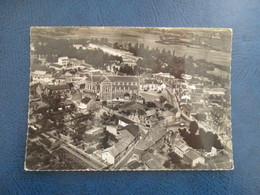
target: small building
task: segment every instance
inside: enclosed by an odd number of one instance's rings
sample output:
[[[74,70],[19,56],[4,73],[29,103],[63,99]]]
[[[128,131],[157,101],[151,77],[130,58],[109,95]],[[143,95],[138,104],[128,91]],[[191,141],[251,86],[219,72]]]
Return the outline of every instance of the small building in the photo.
[[[113,165],[117,163],[129,150],[136,142],[135,138],[130,132],[126,130],[121,130],[119,136],[120,137],[118,142],[113,146],[104,150],[101,155],[102,160],[111,165]]]
[[[185,161],[193,167],[199,164],[204,165],[205,163],[205,158],[199,154],[194,150],[189,150],[189,151],[185,153],[183,158],[184,158]]]
[[[151,117],[156,115],[156,110],[154,109],[150,109],[152,110],[147,110],[146,113],[146,117]]]
[[[164,123],[167,124],[173,122],[174,122],[175,118],[175,114],[172,112],[167,110],[167,111],[162,112],[162,114],[160,115],[162,115],[164,119]]]
[[[70,109],[74,107],[75,106],[72,100],[66,100],[60,103],[64,106],[65,109]]]
[[[86,46],[85,48],[82,44],[73,44],[72,46],[77,49],[81,49],[80,48],[83,50],[86,50]]]
[[[131,124],[125,127],[125,129],[130,133],[132,133],[130,134],[136,138],[138,138],[140,135],[140,131],[139,126],[134,124]]]
[[[119,117],[118,125],[123,126],[121,127],[125,127],[131,124],[133,124],[135,123],[131,120],[127,118],[120,116],[122,117]]]
[[[48,93],[53,95],[60,94],[65,94],[70,92],[70,86],[67,84],[64,84],[60,85],[50,85],[46,87]]]
[[[62,70],[63,66],[64,65],[56,64],[50,64],[49,66],[50,68],[54,68],[56,70]]]
[[[84,97],[80,102],[78,106],[79,109],[84,110],[86,109],[89,110],[94,106],[95,106],[95,104],[94,100],[88,97]]]
[[[45,75],[46,75],[46,71],[37,70],[33,72],[32,73],[32,77],[33,81],[42,81],[40,80],[44,79]]]
[[[31,105],[32,109],[36,111],[37,110],[48,110],[50,106],[48,106],[50,105],[46,103],[41,101],[36,101],[38,102],[32,102]]]
[[[117,127],[112,126],[108,125],[107,127],[106,125],[106,131],[107,131],[112,134],[116,136],[118,135],[117,128]]]
[[[66,56],[64,57],[59,57],[58,60],[58,64],[63,66],[67,66],[69,62],[69,58]]]
[[[140,90],[153,90],[157,91],[159,89],[160,83],[155,79],[146,79],[146,80],[140,83]]]
[[[175,145],[174,152],[179,156],[182,158],[184,158],[184,154],[190,149],[187,145],[181,142],[176,144]]]

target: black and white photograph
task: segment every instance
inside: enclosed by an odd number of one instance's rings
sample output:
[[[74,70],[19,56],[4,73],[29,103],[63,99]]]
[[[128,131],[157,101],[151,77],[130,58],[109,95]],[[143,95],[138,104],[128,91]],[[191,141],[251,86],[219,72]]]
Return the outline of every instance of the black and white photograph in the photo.
[[[25,161],[25,170],[32,171],[116,171],[131,170],[135,171],[158,170],[233,170],[233,162],[231,122],[230,86],[232,29],[214,28],[179,28],[145,27],[31,27],[30,44],[30,83],[27,139]]]

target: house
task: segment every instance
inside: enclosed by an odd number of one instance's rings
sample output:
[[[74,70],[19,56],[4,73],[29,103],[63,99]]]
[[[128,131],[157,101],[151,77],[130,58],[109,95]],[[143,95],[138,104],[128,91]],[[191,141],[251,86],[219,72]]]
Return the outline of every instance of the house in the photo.
[[[75,91],[75,89],[73,93],[72,91],[72,98],[71,96],[72,101],[78,104],[79,104],[82,99],[82,93],[79,91]]]
[[[174,110],[174,106],[168,102],[167,102],[163,104],[165,105],[164,106],[167,110],[172,111]]]
[[[122,130],[119,135],[120,137],[118,142],[113,146],[104,150],[101,155],[102,160],[106,162],[108,164],[113,165],[117,163],[131,148],[136,142],[135,137],[127,130]]]
[[[150,109],[152,110],[147,110],[146,113],[146,117],[148,117],[148,118],[156,115],[156,113],[157,113],[155,109]]]
[[[125,127],[131,124],[133,124],[135,123],[131,120],[122,116],[120,118],[119,116],[118,125],[119,125],[123,127]]]
[[[34,110],[48,110],[50,106],[48,106],[50,105],[46,103],[41,101],[36,101],[38,102],[31,102],[31,108]]]
[[[105,150],[102,154],[102,159],[109,164],[114,164],[119,161],[124,154],[136,143],[139,138],[140,134],[139,126],[137,125],[131,124],[120,130],[120,128],[117,132],[117,129],[115,127],[111,126],[107,126],[106,129],[106,130],[115,135],[119,138],[119,142],[117,143],[113,146]]]
[[[119,68],[120,70],[121,65],[117,64],[113,63],[115,64],[109,65],[107,66],[107,70],[110,72],[114,72],[114,73],[118,72]]]
[[[174,122],[175,118],[175,114],[172,112],[167,110],[161,113],[161,115],[162,115],[164,119],[164,123],[167,124],[173,122]]]
[[[60,77],[61,78],[65,78],[66,82],[71,82],[74,77],[75,79],[75,76],[68,72],[65,73],[65,74]]]
[[[108,125],[107,127],[106,125],[106,131],[107,131],[112,134],[116,136],[118,135],[117,128],[113,126]]]
[[[58,60],[58,64],[63,66],[67,66],[69,62],[69,58],[66,56],[64,57],[59,57]]]
[[[32,75],[33,82],[34,81],[40,81],[45,77],[46,73],[46,71],[38,70],[35,71],[31,73]]]
[[[183,159],[189,164],[193,167],[199,164],[204,165],[205,163],[205,158],[199,154],[194,150],[190,149],[192,150],[190,150],[184,154],[184,155]]]
[[[70,86],[67,84],[64,84],[60,85],[50,85],[46,87],[47,93],[54,95],[59,94],[66,94],[70,92]]]
[[[50,64],[49,66],[50,68],[54,68],[56,70],[62,70],[63,66],[64,65],[56,64]]]
[[[165,168],[155,156],[151,153],[148,152],[146,153],[142,156],[142,161],[144,161],[147,167],[152,170],[164,170]]]
[[[174,151],[176,154],[182,158],[183,158],[185,153],[189,151],[187,150],[191,149],[185,144],[181,142],[179,142],[175,144]]]
[[[88,109],[86,110],[91,110],[94,106],[95,108],[95,101],[92,99],[88,97],[84,97],[80,102],[78,106],[79,109],[83,110]]]
[[[60,103],[64,106],[65,109],[70,109],[74,107],[75,106],[73,101],[69,100],[66,100]]]
[[[73,44],[72,46],[77,49],[81,49],[80,48],[84,50],[87,48],[85,47],[81,44]]]
[[[181,105],[181,107],[180,107],[184,114],[188,116],[189,118],[191,114],[191,112],[193,109],[193,107],[189,104],[188,103],[186,104]]]
[[[156,80],[154,79],[146,79],[146,80],[140,83],[140,90],[155,90],[155,91],[159,90],[160,83]]]
[[[140,135],[140,131],[139,126],[134,124],[131,124],[125,127],[125,128],[130,134],[136,138],[138,138]]]

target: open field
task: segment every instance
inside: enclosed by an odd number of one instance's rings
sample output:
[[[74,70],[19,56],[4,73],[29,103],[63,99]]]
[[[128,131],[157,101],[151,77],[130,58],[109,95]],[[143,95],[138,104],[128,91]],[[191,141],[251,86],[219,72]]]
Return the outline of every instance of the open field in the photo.
[[[49,28],[52,30],[51,34],[47,28],[41,30],[41,35],[52,38],[59,38],[61,37],[67,39],[81,39],[83,38],[88,39],[95,38],[99,39],[104,38],[108,38],[108,41],[112,43],[117,42],[121,43],[123,39],[125,43],[129,42],[133,44],[138,43],[140,44],[143,43],[145,47],[153,48],[157,48],[161,50],[165,49],[167,51],[171,51],[171,52],[175,51],[175,56],[192,56],[195,60],[199,59],[203,59],[210,62],[224,66],[229,66],[230,62],[231,54],[221,51],[212,50],[198,47],[188,47],[185,45],[167,45],[155,42],[159,40],[159,35],[141,32],[141,30],[131,30],[128,28],[104,28],[101,30],[98,28],[91,28],[87,27],[85,28],[72,28],[68,30],[68,28],[61,28],[57,29],[57,33],[53,33],[53,29],[54,28]]]

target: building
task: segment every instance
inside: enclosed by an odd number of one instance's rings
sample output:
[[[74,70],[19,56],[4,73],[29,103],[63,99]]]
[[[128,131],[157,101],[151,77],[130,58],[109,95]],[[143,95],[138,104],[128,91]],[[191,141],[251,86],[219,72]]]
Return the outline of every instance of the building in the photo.
[[[167,110],[161,113],[161,114],[164,119],[164,124],[167,125],[170,123],[175,122],[175,119],[176,113],[174,113],[170,111]]]
[[[63,66],[67,66],[69,62],[69,58],[66,56],[64,57],[59,57],[58,60],[58,64]]]
[[[202,165],[206,164],[205,163],[205,158],[199,154],[194,150],[189,150],[189,151],[185,153],[183,159],[189,164],[193,167],[199,164]]]
[[[113,146],[104,150],[101,155],[102,160],[109,164],[113,165],[115,164],[122,159],[122,158],[136,142],[136,140],[134,136],[127,130],[121,130],[118,136],[119,136],[119,141]]]
[[[50,64],[49,66],[50,68],[54,68],[56,70],[62,70],[63,66],[64,65],[56,64]]]
[[[32,80],[35,81],[42,81],[40,80],[44,79],[45,75],[46,75],[46,71],[37,70],[31,73],[32,77]]]
[[[31,107],[34,111],[39,110],[45,110],[49,109],[50,106],[48,106],[50,105],[46,103],[41,101],[36,101],[38,102],[31,102]]]
[[[189,104],[182,104],[184,105],[180,105],[182,106],[180,107],[183,112],[186,116],[190,117],[191,113],[191,112],[193,109],[193,107]]]
[[[160,90],[162,89],[161,84],[162,83],[160,83],[155,79],[146,79],[146,80],[140,83],[140,90],[146,90],[144,91],[153,90],[155,91]]]
[[[175,144],[174,152],[179,156],[182,158],[184,158],[184,154],[190,149],[187,145],[181,142]]]
[[[72,46],[77,49],[79,49],[86,50],[87,48],[81,44],[73,44]]]
[[[112,134],[116,136],[118,135],[117,127],[109,125],[107,126],[106,127],[106,131],[107,131]]]
[[[64,84],[60,85],[50,85],[46,87],[47,93],[53,95],[64,94],[68,94],[70,91],[70,86],[67,84]]]
[[[126,93],[129,94],[130,98],[134,98],[135,96],[139,94],[139,77],[135,76],[121,76],[101,75],[95,75],[88,77],[86,80],[86,89],[87,91],[96,93],[99,98],[105,100],[110,100],[122,98],[124,99]]]
[[[89,110],[93,107],[95,106],[95,101],[88,97],[84,97],[80,102],[78,106],[77,107],[82,110],[86,110],[85,109]]]
[[[149,131],[151,132],[143,139],[139,142],[137,144],[134,149],[134,153],[138,156],[140,157],[146,152],[150,149],[154,149],[158,147],[158,145],[162,144],[167,134],[168,133],[166,129],[159,126],[155,127],[154,127],[153,131]]]
[[[125,127],[131,124],[133,124],[135,123],[131,120],[121,116],[120,118],[119,116],[118,125],[124,127]]]

